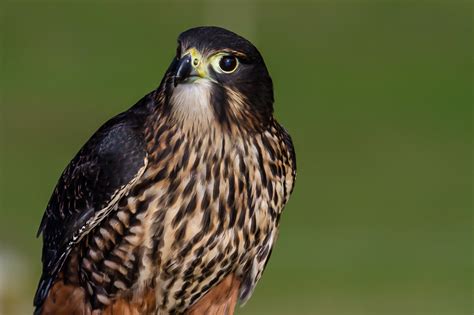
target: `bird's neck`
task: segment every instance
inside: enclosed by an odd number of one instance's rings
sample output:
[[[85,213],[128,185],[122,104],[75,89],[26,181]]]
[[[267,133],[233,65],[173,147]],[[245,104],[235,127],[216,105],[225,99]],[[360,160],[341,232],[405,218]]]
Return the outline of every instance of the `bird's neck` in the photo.
[[[169,119],[172,123],[178,125],[185,133],[206,133],[215,128],[215,115],[211,98],[212,88],[212,84],[209,80],[199,79],[195,83],[179,84],[173,90],[169,102]]]
[[[221,133],[231,138],[250,137],[265,130],[270,126],[273,119],[270,112],[269,117],[262,117],[253,111],[248,99],[232,88],[220,86],[206,79],[199,79],[193,83],[179,84],[174,88],[170,80],[165,80],[156,92],[154,110],[147,123],[151,129],[157,129],[167,125],[185,134],[198,138],[211,134]]]

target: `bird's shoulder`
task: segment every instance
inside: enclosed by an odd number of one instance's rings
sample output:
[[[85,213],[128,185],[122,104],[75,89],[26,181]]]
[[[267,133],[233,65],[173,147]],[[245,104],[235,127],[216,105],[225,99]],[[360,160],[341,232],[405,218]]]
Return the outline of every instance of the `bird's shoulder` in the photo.
[[[149,103],[153,101],[151,95],[147,95],[134,106],[128,110],[114,117],[101,126],[83,146],[67,166],[60,177],[50,199],[38,230],[38,235],[43,233],[43,272],[35,298],[35,305],[40,305],[46,296],[50,287],[69,254],[73,245],[78,242],[112,210],[117,203],[131,188],[145,170],[147,163],[147,154],[144,133],[145,120],[150,108]]]
[[[101,126],[82,147],[66,167],[60,177],[47,206],[45,214],[38,233],[45,232],[49,219],[62,220],[67,220],[70,216],[87,208],[94,208],[102,205],[119,188],[130,181],[136,174],[138,169],[143,166],[146,155],[146,148],[144,136],[144,122],[146,115],[143,106],[139,107],[146,99],[145,97],[132,108],[113,117]]]

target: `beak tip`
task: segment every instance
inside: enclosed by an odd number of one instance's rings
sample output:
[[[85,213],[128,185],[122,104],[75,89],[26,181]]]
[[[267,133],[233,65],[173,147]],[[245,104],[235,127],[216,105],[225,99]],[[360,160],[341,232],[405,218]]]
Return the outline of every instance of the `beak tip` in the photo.
[[[191,75],[191,71],[192,73],[193,68],[191,64],[191,59],[192,59],[190,55],[187,55],[179,60],[177,68],[175,74],[173,78],[173,83],[175,87],[181,82]]]

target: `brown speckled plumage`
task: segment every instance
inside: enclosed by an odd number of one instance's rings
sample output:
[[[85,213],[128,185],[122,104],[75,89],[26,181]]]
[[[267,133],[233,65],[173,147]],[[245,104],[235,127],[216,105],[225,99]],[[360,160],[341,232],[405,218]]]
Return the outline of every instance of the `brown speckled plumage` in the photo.
[[[83,149],[67,168],[61,179],[55,191],[46,212],[40,230],[44,232],[43,274],[35,301],[36,312],[42,314],[196,314],[232,314],[237,300],[246,301],[250,296],[265,267],[277,236],[280,216],[294,186],[296,163],[291,138],[272,116],[273,95],[270,78],[259,53],[248,41],[228,31],[217,28],[195,28],[180,35],[177,59],[172,63],[159,88],[145,97],[131,109],[102,127],[102,137],[94,136],[91,140],[95,153],[105,146],[103,139],[114,133],[120,136],[120,143],[107,152],[107,163],[103,163],[103,153],[94,159],[88,149]],[[219,73],[209,63],[207,74],[211,80],[202,77],[190,83],[179,76],[186,53],[191,47],[202,53],[200,63],[221,51],[239,56],[239,68],[233,74]],[[86,174],[118,176],[120,180],[97,180],[87,185],[75,184],[84,177],[90,181],[91,175],[70,175],[83,165],[76,161],[81,159],[97,161],[97,169]],[[99,189],[102,195],[96,203],[83,195],[92,195]],[[69,200],[71,195],[79,200],[71,207]],[[118,125],[127,127],[126,132],[116,132]],[[121,145],[127,139],[132,139],[133,145]],[[129,168],[124,164],[133,159]],[[122,156],[118,162],[114,155]],[[76,205],[86,205],[80,210]]]

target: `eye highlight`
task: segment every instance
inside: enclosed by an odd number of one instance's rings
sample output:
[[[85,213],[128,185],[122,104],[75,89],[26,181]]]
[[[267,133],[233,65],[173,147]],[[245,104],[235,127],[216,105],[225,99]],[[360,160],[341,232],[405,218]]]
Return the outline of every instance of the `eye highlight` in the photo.
[[[238,64],[238,61],[236,57],[232,55],[224,55],[220,58],[219,63],[219,68],[225,73],[230,73],[234,72],[237,68]]]

